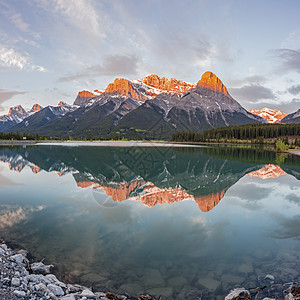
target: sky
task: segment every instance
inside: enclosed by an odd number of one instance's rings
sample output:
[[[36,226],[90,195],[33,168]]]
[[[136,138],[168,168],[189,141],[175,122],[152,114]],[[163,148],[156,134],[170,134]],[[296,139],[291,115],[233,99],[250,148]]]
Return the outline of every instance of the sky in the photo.
[[[37,103],[43,106],[56,105],[60,100],[72,104],[80,90],[88,90],[103,89],[118,76],[132,80],[142,78],[152,73],[169,78],[174,78],[190,82],[197,82],[205,71],[212,71],[223,81],[232,96],[246,109],[259,109],[265,107],[279,109],[286,113],[291,113],[300,108],[300,23],[299,19],[300,1],[296,0],[219,0],[97,0],[0,0],[0,115],[7,113],[10,107],[20,104],[26,109]]]

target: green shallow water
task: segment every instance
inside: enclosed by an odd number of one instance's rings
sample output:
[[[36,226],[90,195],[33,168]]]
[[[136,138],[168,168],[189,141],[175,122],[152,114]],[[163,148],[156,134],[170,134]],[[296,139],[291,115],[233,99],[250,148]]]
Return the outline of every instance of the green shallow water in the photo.
[[[221,299],[235,286],[253,287],[259,285],[267,274],[275,275],[275,282],[299,281],[300,193],[300,162],[298,157],[285,157],[260,149],[251,149],[224,147],[204,148],[114,147],[84,147],[33,146],[29,147],[0,147],[0,231],[4,238],[22,245],[39,259],[45,258],[47,262],[56,265],[61,278],[66,281],[79,282],[100,290],[107,290],[134,295],[149,293],[156,296],[162,295],[164,299],[198,299],[202,296],[208,299]]]

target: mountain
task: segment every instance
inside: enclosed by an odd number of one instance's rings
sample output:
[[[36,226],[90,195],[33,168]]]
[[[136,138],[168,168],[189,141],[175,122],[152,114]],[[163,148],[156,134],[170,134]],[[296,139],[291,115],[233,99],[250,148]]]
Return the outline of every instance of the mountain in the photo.
[[[96,90],[92,93],[88,91],[80,91],[77,96],[74,103],[76,105],[84,106],[93,102],[98,101],[96,97],[104,93],[109,94],[117,94],[126,97],[134,99],[140,101],[144,101],[155,98],[158,94],[167,93],[180,94],[187,91],[196,86],[197,85],[178,80],[174,78],[168,79],[164,77],[160,77],[155,74],[151,74],[140,80],[135,80],[131,81],[123,78],[116,78],[113,83],[110,83],[105,90]]]
[[[266,108],[264,108],[257,110],[253,109],[248,112],[266,119],[268,123],[277,123],[283,119],[287,114],[282,112],[278,110]]]
[[[224,126],[263,122],[263,119],[248,112],[235,100],[231,97],[220,79],[211,72],[206,72],[195,86],[182,93],[161,93],[154,98],[146,101],[140,106],[123,117],[118,123],[116,127],[116,132],[121,132],[126,133],[128,137],[140,136],[140,138],[145,137],[144,133],[147,133],[149,138],[162,139],[168,138],[172,132],[181,131],[201,131],[212,128]]]
[[[193,131],[200,132],[207,129],[223,126],[265,122],[265,119],[248,112],[235,100],[231,96],[222,81],[212,72],[205,72],[197,83],[189,83],[173,78],[169,79],[152,74],[138,80],[129,80],[122,78],[117,78],[103,90],[95,90],[94,92],[84,91],[79,92],[72,106],[65,104],[59,107],[66,108],[61,112],[57,112],[55,107],[49,106],[12,127],[10,130],[31,133],[36,133],[47,136],[66,137],[71,136],[75,137],[114,138],[169,139],[173,132],[184,131]]]
[[[39,133],[39,129],[50,121],[54,119],[57,119],[63,116],[67,113],[74,110],[79,107],[72,105],[70,105],[64,102],[60,101],[57,106],[48,106],[46,107],[36,111],[9,129],[11,131],[27,132],[34,133]]]
[[[296,124],[300,123],[300,110],[299,108],[296,112],[289,114],[284,118],[280,121],[280,123],[289,124]]]
[[[16,107],[11,107],[7,115],[4,115],[0,116],[0,131],[6,131],[10,129],[14,126],[35,113],[40,111],[42,108],[39,104],[34,104],[31,109],[27,111],[20,105],[14,106]]]
[[[85,90],[79,92],[74,102],[74,105],[83,106],[87,105],[90,101],[91,100],[95,97],[100,95],[104,92],[103,90],[101,91],[95,90],[93,93]]]

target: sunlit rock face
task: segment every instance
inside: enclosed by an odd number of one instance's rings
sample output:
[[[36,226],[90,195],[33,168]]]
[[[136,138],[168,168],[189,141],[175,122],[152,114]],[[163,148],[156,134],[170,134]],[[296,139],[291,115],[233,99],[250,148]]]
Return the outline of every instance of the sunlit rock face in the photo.
[[[212,194],[203,196],[196,197],[195,200],[195,201],[198,205],[199,209],[203,212],[208,212],[214,208],[220,201],[224,197],[226,190],[222,190],[222,191]]]
[[[108,196],[112,197],[113,201],[121,201],[128,200],[137,201],[142,203],[148,207],[152,207],[166,203],[170,204],[186,200],[190,200],[195,201],[198,205],[199,209],[204,212],[208,212],[214,208],[220,201],[224,197],[226,190],[213,194],[202,196],[195,197],[184,190],[177,188],[160,188],[156,186],[150,182],[145,183],[144,181],[136,181],[129,183],[125,183],[115,186],[101,186],[100,184],[90,181],[84,181],[82,182],[77,182],[77,186],[82,188],[86,188],[91,187],[95,189],[104,190]],[[131,196],[131,193],[137,189],[139,189],[139,193],[135,196]]]
[[[12,107],[10,109],[8,115],[16,114],[17,115],[21,115],[21,116],[25,114],[26,112],[21,105],[16,105],[18,106]]]
[[[159,77],[159,76],[155,74],[151,74],[138,81],[143,84],[147,86],[148,86],[147,94],[153,97],[157,96],[158,94],[166,92],[169,93],[180,94],[185,92],[196,86],[197,85],[178,80],[174,78],[168,79],[164,77]]]
[[[90,181],[84,181],[82,182],[77,182],[77,186],[82,188],[86,188],[91,187],[94,189],[104,190],[107,195],[111,197],[114,201],[123,201],[128,199],[129,198],[132,191],[141,186],[146,182],[142,181],[136,181],[129,183],[123,183],[118,185],[112,186],[102,186],[98,183],[97,183]]]
[[[85,90],[82,91],[78,92],[78,94],[74,102],[74,105],[80,105],[78,106],[86,105],[88,103],[89,99],[93,98],[94,97],[98,95]]]
[[[117,93],[123,96],[132,98],[136,100],[147,100],[148,98],[142,93],[138,93],[134,88],[131,81],[128,80],[123,78],[116,78],[113,83],[110,83],[107,88],[106,87],[105,93]]]
[[[41,110],[42,108],[39,104],[35,104],[33,105],[31,110],[35,112],[37,112]]]
[[[253,177],[258,177],[262,179],[275,178],[285,174],[287,173],[283,170],[277,165],[272,164],[268,164],[263,168],[252,172],[247,174],[248,176]]]
[[[256,110],[254,109],[250,110],[250,113],[261,117],[266,119],[268,123],[277,123],[283,119],[287,114],[282,112],[278,110],[266,108],[261,108],[263,109]]]
[[[222,82],[214,73],[208,71],[204,73],[199,81],[198,80],[197,86],[204,88],[209,89],[216,92],[222,93],[225,95],[230,97],[226,87],[225,86]]]

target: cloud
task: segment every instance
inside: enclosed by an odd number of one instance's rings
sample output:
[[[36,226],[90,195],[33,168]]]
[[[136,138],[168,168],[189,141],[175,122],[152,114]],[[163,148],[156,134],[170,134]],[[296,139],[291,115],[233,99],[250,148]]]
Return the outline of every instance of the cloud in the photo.
[[[45,0],[36,0],[36,3],[46,10],[52,13],[58,13],[67,18],[68,22],[72,25],[84,31],[90,35],[91,33],[100,37],[106,37],[103,26],[102,26],[106,19],[105,16],[95,9],[90,0],[55,0],[51,1]],[[101,26],[100,24],[99,15],[101,15]]]
[[[230,92],[233,96],[235,98],[239,100],[245,100],[251,102],[256,102],[260,100],[267,99],[276,99],[276,96],[271,89],[265,87],[259,84],[250,84],[237,88],[229,88]]]
[[[1,45],[0,46],[0,66],[2,66],[8,68],[12,68],[22,70],[35,70],[41,72],[45,72],[46,70],[44,67],[32,64],[32,63],[28,55],[23,55],[16,51],[12,48],[7,48]]]
[[[267,78],[265,76],[259,75],[252,75],[247,77],[246,77],[242,79],[238,79],[230,80],[229,83],[231,86],[236,87],[240,87],[245,85],[254,84],[265,84],[263,83],[267,82]]]
[[[57,82],[67,82],[75,80],[82,79],[90,77],[109,76],[123,76],[136,75],[138,70],[137,64],[139,60],[137,56],[133,55],[128,56],[126,55],[108,55],[104,57],[103,64],[99,64],[87,67],[83,71],[76,74],[59,78]]]
[[[24,94],[28,92],[23,91],[19,92],[20,91],[9,91],[1,89],[0,90],[0,110],[4,110],[4,107],[2,105],[4,102],[10,99],[16,95]]]
[[[280,72],[289,72],[294,71],[298,73],[300,73],[300,49],[296,50],[288,49],[277,49],[273,51],[274,56],[281,60],[281,64],[279,65],[278,70]]]
[[[291,95],[296,95],[300,94],[300,85],[295,85],[291,86],[291,87],[287,89],[289,93],[293,94]]]
[[[11,16],[11,20],[14,25],[21,30],[25,32],[28,31],[29,25],[30,24],[25,23],[22,18],[20,13],[16,13]]]

